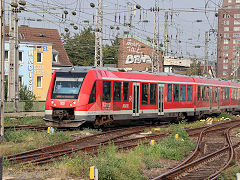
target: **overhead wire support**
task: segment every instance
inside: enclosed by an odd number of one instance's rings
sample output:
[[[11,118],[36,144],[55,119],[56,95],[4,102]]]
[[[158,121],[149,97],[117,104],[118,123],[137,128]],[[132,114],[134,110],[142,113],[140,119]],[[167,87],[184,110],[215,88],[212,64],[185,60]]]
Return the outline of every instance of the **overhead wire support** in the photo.
[[[103,11],[102,0],[97,0],[97,6],[96,19],[95,36],[95,57],[94,66],[98,67],[96,66],[102,67],[103,65],[103,33]]]
[[[160,59],[159,52],[160,54],[159,43],[159,6],[159,1],[157,0],[155,0],[155,8],[153,8],[154,14],[154,31],[153,44],[152,61],[152,72],[163,72],[163,63]]]

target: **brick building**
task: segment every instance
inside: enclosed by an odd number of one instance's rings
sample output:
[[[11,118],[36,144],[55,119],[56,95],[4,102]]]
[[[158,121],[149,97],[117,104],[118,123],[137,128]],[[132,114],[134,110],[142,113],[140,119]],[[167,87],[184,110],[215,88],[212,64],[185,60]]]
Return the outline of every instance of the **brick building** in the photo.
[[[220,77],[224,77],[228,78],[233,77],[240,77],[239,59],[240,41],[240,0],[223,0],[223,4],[221,9],[219,9],[218,14],[218,47],[217,68],[217,76]]]
[[[152,53],[153,49],[152,47],[152,43],[134,35],[120,35],[118,36],[119,40],[119,47],[118,64],[118,68],[124,68],[129,70],[140,71],[147,71],[151,70],[152,66]],[[160,53],[160,59],[162,59],[161,52]]]

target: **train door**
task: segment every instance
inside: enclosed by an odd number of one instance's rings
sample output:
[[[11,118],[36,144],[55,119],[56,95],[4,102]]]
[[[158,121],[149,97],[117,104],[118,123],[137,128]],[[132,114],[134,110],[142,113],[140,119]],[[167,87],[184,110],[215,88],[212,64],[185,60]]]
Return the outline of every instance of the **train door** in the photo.
[[[210,88],[210,111],[212,111],[212,103],[213,99],[212,98],[213,92],[212,91],[212,87],[208,87]]]
[[[131,115],[135,116],[139,116],[139,112],[140,98],[140,83],[135,83],[134,81],[133,86],[133,96],[131,97],[133,97],[132,101],[133,101],[132,105],[133,103],[133,108],[132,108],[133,110],[133,114]]]
[[[158,115],[164,115],[164,85],[162,84],[158,84]]]
[[[217,89],[217,92],[218,90],[217,94],[218,108],[219,111],[220,109],[220,99],[221,95],[220,97],[220,92],[221,90],[219,86]]]

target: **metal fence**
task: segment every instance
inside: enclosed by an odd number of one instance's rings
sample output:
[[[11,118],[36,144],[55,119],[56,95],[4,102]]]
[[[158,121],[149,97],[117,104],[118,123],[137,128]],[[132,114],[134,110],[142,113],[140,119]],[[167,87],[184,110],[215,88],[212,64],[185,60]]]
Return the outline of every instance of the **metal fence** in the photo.
[[[25,106],[27,102],[23,101],[19,101],[18,104],[17,112],[43,112],[45,109],[45,101],[33,101],[31,106],[30,107],[32,108],[27,108],[27,111],[25,107]],[[9,113],[16,112],[15,107],[15,103],[11,101],[12,102],[6,101],[8,102],[5,102],[4,112],[7,113]]]

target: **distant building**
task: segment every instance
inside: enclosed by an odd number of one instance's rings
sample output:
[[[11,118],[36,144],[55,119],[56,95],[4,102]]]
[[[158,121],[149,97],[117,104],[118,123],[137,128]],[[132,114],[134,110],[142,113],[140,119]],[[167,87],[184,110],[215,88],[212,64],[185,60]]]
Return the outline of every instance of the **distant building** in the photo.
[[[240,77],[239,59],[240,41],[240,0],[223,0],[222,8],[218,10],[218,46],[217,51],[218,55],[217,60],[217,76],[220,77],[225,77],[227,78],[236,76]]]
[[[164,59],[164,72],[169,72],[179,74],[186,74],[187,69],[189,69],[191,64],[192,64],[192,60],[190,59],[183,58],[179,58],[169,57],[165,56]]]
[[[63,66],[71,66],[71,64],[64,48],[59,34],[56,29],[32,28],[25,26],[20,26],[18,35],[20,43],[19,44],[19,78],[20,82],[23,86],[27,86],[28,90],[32,91],[35,96],[36,96],[36,100],[45,100],[50,82],[52,74],[52,70],[56,69]],[[8,59],[9,56],[8,27],[6,27],[5,56],[5,74],[8,75],[9,60]]]
[[[118,68],[122,68],[130,70],[139,71],[147,71],[151,70],[152,66],[152,51],[153,53],[152,43],[137,36],[128,34],[129,35],[120,35],[118,36],[119,40],[119,47],[118,64]],[[161,60],[162,60],[161,50],[159,55]]]

